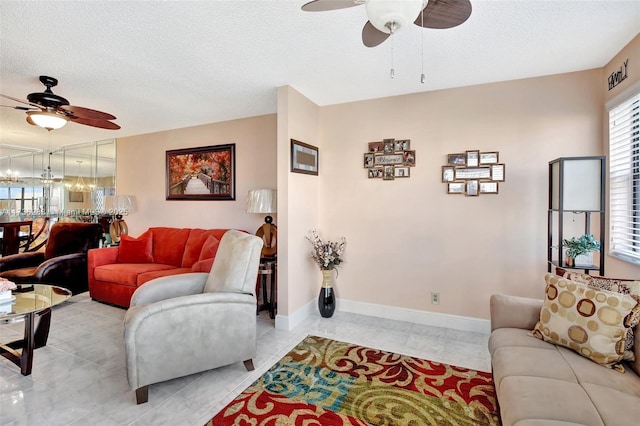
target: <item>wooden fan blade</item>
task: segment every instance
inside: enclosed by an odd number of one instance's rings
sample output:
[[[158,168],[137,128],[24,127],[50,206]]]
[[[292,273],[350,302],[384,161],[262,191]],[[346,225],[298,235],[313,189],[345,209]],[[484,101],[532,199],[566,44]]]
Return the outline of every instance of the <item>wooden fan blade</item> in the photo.
[[[76,123],[94,127],[112,130],[117,130],[121,128],[120,126],[110,121],[106,120],[97,119],[93,119],[81,117],[69,116],[69,120]]]
[[[16,98],[6,95],[0,94],[0,97],[3,97],[14,101],[17,102],[29,105],[33,107],[33,109],[38,109],[45,110],[42,106],[32,103],[31,103],[28,101]],[[16,109],[20,109],[18,108],[16,107]]]
[[[93,120],[112,120],[116,119],[116,117],[108,113],[103,112],[87,108],[69,105],[62,105],[58,109],[73,116]]]
[[[457,26],[465,22],[470,16],[472,11],[472,7],[469,0],[430,0],[422,12],[423,18],[420,14],[414,22],[415,25],[433,29],[445,29]]]
[[[365,46],[369,47],[373,47],[377,46],[386,40],[390,35],[390,34],[382,32],[375,28],[371,22],[367,21],[362,31],[362,40]]]
[[[36,110],[40,108],[32,107],[21,106],[5,105],[0,105],[0,107],[4,107],[11,108],[16,110],[27,111]]]
[[[347,8],[360,5],[364,3],[364,0],[315,0],[305,4],[300,8],[304,11],[313,12],[335,10],[340,9]]]

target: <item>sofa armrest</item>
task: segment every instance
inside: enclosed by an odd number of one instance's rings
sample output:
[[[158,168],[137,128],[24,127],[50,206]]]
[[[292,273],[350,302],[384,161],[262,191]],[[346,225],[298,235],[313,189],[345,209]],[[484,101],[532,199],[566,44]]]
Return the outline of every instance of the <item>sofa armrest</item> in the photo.
[[[57,278],[63,278],[71,275],[70,271],[76,268],[80,268],[84,269],[86,266],[86,257],[85,253],[74,253],[52,258],[45,261],[39,265],[34,274],[34,278],[39,282],[58,282]]]
[[[37,266],[44,261],[44,252],[26,252],[17,254],[5,256],[0,258],[0,272],[11,270],[24,268]]]
[[[114,247],[109,247],[93,249],[88,250],[87,255],[88,261],[88,265],[89,269],[108,264],[112,264],[117,263],[117,259],[119,248],[118,246],[112,246]]]
[[[543,304],[542,300],[513,296],[498,294],[493,294],[490,299],[491,327],[491,331],[500,328],[509,328],[532,329],[538,321],[540,317],[540,311]]]
[[[157,278],[149,281],[137,288],[133,295],[130,303],[130,307],[141,305],[145,305],[168,299],[195,294],[202,294],[208,275],[207,273],[187,273]]]

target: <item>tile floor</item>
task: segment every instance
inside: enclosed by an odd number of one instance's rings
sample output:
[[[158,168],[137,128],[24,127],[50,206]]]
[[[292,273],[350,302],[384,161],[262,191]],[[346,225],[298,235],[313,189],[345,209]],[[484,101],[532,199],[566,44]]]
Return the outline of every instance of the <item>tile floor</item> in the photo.
[[[32,376],[22,376],[16,366],[0,357],[0,425],[196,425],[204,424],[307,335],[315,335],[484,371],[490,371],[490,360],[487,348],[488,335],[453,330],[340,312],[329,319],[314,315],[292,331],[277,330],[265,311],[258,318],[258,353],[254,361],[255,371],[247,372],[241,362],[222,368],[150,386],[149,403],[136,406],[134,394],[127,384],[122,333],[124,310],[92,301],[86,292],[53,309],[51,330],[47,346],[35,351]],[[0,325],[0,342],[6,342],[22,337],[23,323]]]

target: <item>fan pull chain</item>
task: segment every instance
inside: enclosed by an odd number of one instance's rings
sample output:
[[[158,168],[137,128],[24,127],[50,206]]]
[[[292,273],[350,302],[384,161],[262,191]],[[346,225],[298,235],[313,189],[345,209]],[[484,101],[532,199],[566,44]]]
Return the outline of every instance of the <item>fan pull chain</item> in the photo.
[[[425,82],[424,63],[424,8],[423,8],[420,13],[421,19],[421,58],[422,56],[421,65],[421,77],[420,79],[422,84],[426,83]]]
[[[391,28],[391,63],[390,78],[394,80],[395,75],[394,64],[394,38],[393,25]]]

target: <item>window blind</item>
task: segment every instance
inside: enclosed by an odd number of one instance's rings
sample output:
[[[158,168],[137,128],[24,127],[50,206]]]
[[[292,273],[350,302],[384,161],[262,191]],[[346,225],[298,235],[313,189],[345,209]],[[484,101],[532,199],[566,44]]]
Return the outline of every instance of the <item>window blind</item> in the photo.
[[[640,263],[640,93],[639,93],[609,111],[609,170],[610,178],[609,182],[610,206],[610,254],[628,261]]]

